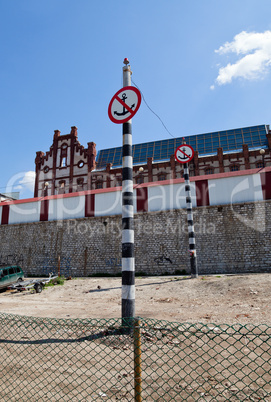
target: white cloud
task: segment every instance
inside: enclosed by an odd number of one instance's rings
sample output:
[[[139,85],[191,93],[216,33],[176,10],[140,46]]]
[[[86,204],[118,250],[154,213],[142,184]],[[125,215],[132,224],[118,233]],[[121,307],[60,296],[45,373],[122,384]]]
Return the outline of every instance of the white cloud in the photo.
[[[20,188],[25,189],[32,191],[34,191],[35,178],[35,174],[36,175],[34,171],[29,171],[25,173],[24,174],[24,175],[20,181],[18,187],[22,187]]]
[[[232,82],[233,79],[237,78],[241,78],[249,80],[261,79],[265,76],[271,66],[271,31],[266,31],[262,33],[251,32],[251,33],[244,31],[234,37],[233,42],[227,42],[218,49],[214,51],[221,55],[232,53],[236,54],[238,56],[242,56],[234,63],[229,63],[224,67],[220,67],[216,82],[219,85],[224,85]],[[214,89],[213,84],[210,89]]]
[[[19,191],[23,193],[26,192],[34,192],[35,176],[36,175],[34,171],[29,171],[27,172],[22,172],[18,173],[11,177],[7,184],[6,188],[6,192],[8,192]]]

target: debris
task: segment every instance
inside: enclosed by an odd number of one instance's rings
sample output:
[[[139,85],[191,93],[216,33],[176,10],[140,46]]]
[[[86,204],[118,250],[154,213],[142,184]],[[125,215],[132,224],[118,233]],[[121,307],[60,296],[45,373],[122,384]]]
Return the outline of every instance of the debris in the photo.
[[[237,314],[235,317],[236,319],[242,317],[249,318],[250,317],[249,314],[241,313],[242,314]]]

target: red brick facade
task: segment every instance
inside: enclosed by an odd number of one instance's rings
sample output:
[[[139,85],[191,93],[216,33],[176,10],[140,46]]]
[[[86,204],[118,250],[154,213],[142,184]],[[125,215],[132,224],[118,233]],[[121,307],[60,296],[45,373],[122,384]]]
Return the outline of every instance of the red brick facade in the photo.
[[[121,186],[122,178],[122,168],[113,168],[109,162],[104,170],[96,170],[96,144],[90,141],[86,149],[80,144],[77,138],[77,128],[72,126],[70,134],[64,135],[60,135],[60,130],[55,130],[52,145],[46,154],[40,151],[36,153],[36,177],[34,197],[76,192],[93,189],[107,188]],[[195,151],[194,157],[190,165],[190,176],[195,176],[215,174],[233,171],[260,168],[262,167],[263,159],[259,149],[250,150],[245,143],[241,152],[224,153],[222,148],[217,148],[217,155],[202,156]],[[157,181],[161,181],[179,178],[183,177],[183,165],[176,162],[173,154],[168,161],[158,162],[153,162],[153,158],[148,158],[146,163],[139,166],[133,166],[134,183],[139,184]],[[267,133],[268,149],[265,150],[264,161],[265,166],[271,166],[271,132]]]

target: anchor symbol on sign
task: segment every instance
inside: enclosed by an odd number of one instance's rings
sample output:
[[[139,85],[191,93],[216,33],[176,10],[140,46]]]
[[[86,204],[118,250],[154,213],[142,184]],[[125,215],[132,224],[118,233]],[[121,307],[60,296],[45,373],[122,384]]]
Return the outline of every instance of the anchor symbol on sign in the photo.
[[[188,155],[186,152],[186,148],[184,148],[180,151],[183,151],[181,152],[181,156],[180,157],[180,153],[179,151],[178,158],[184,160],[191,157],[191,155]]]
[[[123,116],[130,112],[128,109],[127,111],[124,105],[123,107],[123,112],[120,113],[116,111],[114,111],[114,114],[118,116]],[[122,96],[122,100],[125,104],[125,100],[127,99],[126,93],[123,93]],[[130,109],[132,109],[136,106],[135,105],[136,104],[131,105]]]

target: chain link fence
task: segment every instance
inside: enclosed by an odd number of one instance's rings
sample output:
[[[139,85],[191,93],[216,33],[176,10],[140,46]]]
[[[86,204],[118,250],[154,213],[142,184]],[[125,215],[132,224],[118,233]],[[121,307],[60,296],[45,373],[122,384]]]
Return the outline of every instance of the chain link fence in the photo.
[[[0,401],[174,401],[271,401],[271,327],[264,325],[223,325],[176,323],[142,318],[131,322],[118,319],[100,320],[90,319],[62,319],[36,318],[6,314],[0,314]]]

